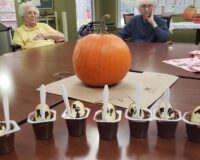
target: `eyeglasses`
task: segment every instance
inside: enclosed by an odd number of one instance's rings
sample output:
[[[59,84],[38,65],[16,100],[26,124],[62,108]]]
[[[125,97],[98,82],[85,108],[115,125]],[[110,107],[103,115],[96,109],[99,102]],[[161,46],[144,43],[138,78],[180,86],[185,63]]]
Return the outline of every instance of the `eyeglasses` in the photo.
[[[140,6],[143,10],[144,9],[148,8],[149,9],[153,7],[153,5],[151,4],[144,4]]]

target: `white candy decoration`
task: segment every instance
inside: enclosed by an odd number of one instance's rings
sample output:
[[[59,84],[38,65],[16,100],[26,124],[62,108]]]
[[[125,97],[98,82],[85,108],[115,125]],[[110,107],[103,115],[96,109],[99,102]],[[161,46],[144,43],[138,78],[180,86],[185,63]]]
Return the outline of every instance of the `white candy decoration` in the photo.
[[[137,105],[134,103],[133,103],[129,106],[128,110],[129,116],[132,118],[137,119],[136,114],[137,113],[136,109]],[[139,111],[140,115],[140,118],[143,119],[145,118],[144,110],[140,109]]]
[[[168,103],[167,108],[167,114],[166,116],[164,112],[165,106],[164,102],[161,102],[159,107],[158,114],[159,112],[159,117],[162,119],[169,119],[167,120],[172,119],[176,118],[174,117],[176,116],[172,106],[170,103]]]
[[[6,128],[4,124],[2,123],[0,123],[0,136],[6,132]]]
[[[39,104],[38,106],[37,104],[34,115],[35,121],[39,121],[50,120],[51,118],[51,111],[48,105],[46,103],[45,105]],[[42,117],[42,111],[44,113],[44,117]]]
[[[191,118],[191,122],[198,123],[200,123],[200,106],[199,106],[195,108],[192,113]]]
[[[105,113],[103,117],[103,120],[108,121],[115,121],[116,119],[116,112],[115,108],[112,104],[108,103],[106,107],[107,108],[102,108],[105,109]]]
[[[44,85],[41,85],[40,90],[40,104],[36,106],[34,117],[36,121],[42,121],[51,119],[51,112],[49,107],[46,103],[46,90]]]
[[[114,121],[116,118],[116,112],[115,108],[112,104],[108,103],[109,99],[109,90],[108,85],[106,85],[104,86],[103,95],[103,100],[102,115],[102,120],[109,121]]]
[[[71,114],[73,117],[74,118],[80,118],[85,116],[85,108],[83,103],[79,101],[74,101],[71,105]]]

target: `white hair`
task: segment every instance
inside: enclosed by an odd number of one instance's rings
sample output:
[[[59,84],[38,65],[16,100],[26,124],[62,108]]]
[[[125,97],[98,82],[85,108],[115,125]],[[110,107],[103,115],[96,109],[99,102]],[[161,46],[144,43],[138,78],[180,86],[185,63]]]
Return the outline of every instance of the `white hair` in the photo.
[[[147,4],[151,4],[155,6],[156,6],[156,0],[137,0],[137,6],[139,7],[144,4],[149,3]]]
[[[27,9],[31,7],[35,8],[35,10],[38,17],[39,15],[39,9],[33,4],[29,1],[22,3],[19,5],[19,14],[22,18],[23,17]]]

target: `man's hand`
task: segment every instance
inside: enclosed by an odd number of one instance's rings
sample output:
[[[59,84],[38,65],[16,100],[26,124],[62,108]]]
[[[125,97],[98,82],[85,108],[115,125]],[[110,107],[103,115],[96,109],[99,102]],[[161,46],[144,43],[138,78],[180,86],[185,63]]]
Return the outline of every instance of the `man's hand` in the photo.
[[[157,27],[157,25],[154,19],[154,14],[155,8],[153,6],[151,14],[149,18],[147,18],[147,20],[153,27],[153,28]]]

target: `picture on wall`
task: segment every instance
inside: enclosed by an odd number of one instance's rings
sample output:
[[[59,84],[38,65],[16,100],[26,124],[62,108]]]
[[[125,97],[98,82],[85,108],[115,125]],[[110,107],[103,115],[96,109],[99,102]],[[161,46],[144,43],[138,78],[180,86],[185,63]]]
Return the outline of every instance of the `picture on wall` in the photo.
[[[30,0],[32,3],[40,9],[53,9],[53,0]]]

